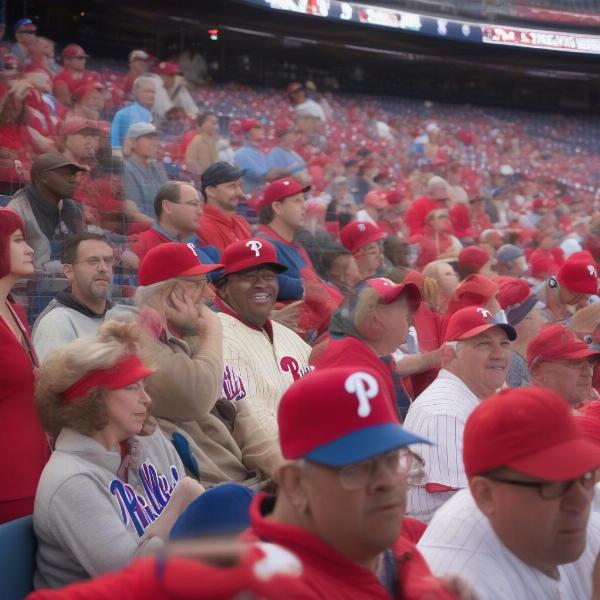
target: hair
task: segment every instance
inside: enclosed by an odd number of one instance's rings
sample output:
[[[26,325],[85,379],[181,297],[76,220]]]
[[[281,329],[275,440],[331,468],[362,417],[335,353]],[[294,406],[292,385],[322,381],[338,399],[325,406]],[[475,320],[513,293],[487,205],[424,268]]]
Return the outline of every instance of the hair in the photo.
[[[580,336],[590,335],[600,323],[600,303],[595,303],[578,309],[568,321],[566,325],[568,329]]]
[[[10,236],[16,231],[20,229],[25,236],[25,227],[21,216],[12,209],[0,207],[0,279],[12,273],[11,272]]]
[[[439,308],[438,304],[440,299],[439,296],[440,291],[437,279],[437,267],[441,265],[449,265],[448,261],[444,260],[435,260],[430,262],[423,268],[422,273],[424,279],[423,286],[423,300],[432,307],[437,310]]]
[[[428,194],[437,186],[444,186],[448,190],[449,186],[446,180],[439,176],[435,175],[428,179],[426,186]]]
[[[71,403],[64,403],[63,392],[89,372],[101,369],[110,369],[125,354],[139,353],[141,331],[135,323],[122,321],[110,320],[101,325],[95,337],[84,336],[49,354],[39,370],[35,390],[35,403],[40,421],[44,429],[52,438],[56,438],[63,428],[70,428],[86,435],[102,430],[108,423],[108,415],[105,400],[107,389],[98,387],[92,388],[84,398]],[[144,425],[145,433],[149,433],[148,423]]]
[[[272,204],[270,204],[262,208],[261,208],[258,214],[259,223],[264,225],[268,225],[274,220],[275,214]]]
[[[207,112],[198,114],[197,118],[196,119],[196,123],[198,127],[202,126],[207,119],[208,118],[212,116],[218,116],[213,112],[209,111]]]
[[[181,187],[186,183],[181,181],[169,181],[160,187],[154,199],[154,210],[158,221],[161,217],[163,208],[162,205],[163,199],[173,203],[179,202],[181,194]]]
[[[143,75],[136,78],[133,83],[132,90],[133,95],[135,96],[141,86],[147,83],[152,83],[155,88],[156,86],[156,82],[154,78],[147,75]]]
[[[344,247],[338,244],[326,248],[321,254],[320,259],[320,274],[326,275],[330,270],[333,264],[336,259],[342,256],[352,256],[351,252]]]
[[[161,294],[166,295],[177,282],[177,278],[170,278],[168,279],[144,286],[140,286],[135,290],[134,301],[136,306],[141,309],[145,306],[150,306],[154,308],[160,308],[156,306],[158,298]]]
[[[113,247],[110,241],[102,234],[91,232],[84,232],[65,239],[61,259],[63,264],[74,264],[77,258],[78,247],[82,241],[94,240],[104,242],[112,248]]]

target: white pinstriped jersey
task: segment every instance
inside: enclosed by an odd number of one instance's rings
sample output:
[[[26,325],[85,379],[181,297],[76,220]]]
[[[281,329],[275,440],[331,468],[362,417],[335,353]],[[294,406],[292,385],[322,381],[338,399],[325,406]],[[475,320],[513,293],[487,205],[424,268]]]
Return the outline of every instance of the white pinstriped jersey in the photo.
[[[479,600],[588,600],[591,596],[591,578],[594,562],[600,547],[600,515],[592,513],[588,526],[587,546],[583,554],[577,561],[558,567],[559,577],[555,579],[528,565],[515,556],[497,537],[484,515],[478,510],[468,488],[458,492],[437,512],[417,545],[435,575],[458,574],[472,586]]]
[[[277,434],[277,409],[281,396],[294,381],[311,370],[308,361],[311,349],[294,331],[278,323],[272,321],[273,345],[266,332],[249,327],[234,317],[224,313],[219,313],[223,328],[223,363],[224,367],[223,394],[225,398],[234,401],[246,398],[259,422],[270,435]]]
[[[408,515],[425,522],[430,521],[435,511],[455,493],[455,491],[428,491],[433,484],[456,490],[467,486],[462,457],[463,437],[465,423],[468,417],[478,404],[479,400],[461,380],[447,370],[442,369],[435,380],[417,397],[410,407],[403,426],[408,430],[431,441],[432,445],[422,444],[414,445],[410,447],[425,460],[426,482],[422,485],[410,488],[408,494]]]

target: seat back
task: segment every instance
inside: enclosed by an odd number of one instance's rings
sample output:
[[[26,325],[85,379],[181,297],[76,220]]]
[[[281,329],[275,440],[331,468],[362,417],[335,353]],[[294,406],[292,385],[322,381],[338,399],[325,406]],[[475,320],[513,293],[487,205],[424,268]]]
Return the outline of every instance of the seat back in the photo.
[[[32,516],[30,515],[0,525],[0,597],[4,600],[21,600],[33,590],[33,577],[35,568],[36,540],[33,530]]]

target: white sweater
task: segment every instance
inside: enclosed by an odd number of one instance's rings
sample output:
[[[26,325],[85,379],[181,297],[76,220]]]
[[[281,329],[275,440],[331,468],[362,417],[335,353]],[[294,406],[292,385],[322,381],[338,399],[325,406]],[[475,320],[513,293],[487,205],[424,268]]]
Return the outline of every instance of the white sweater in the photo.
[[[282,395],[294,381],[309,371],[309,357],[311,349],[294,331],[273,321],[273,344],[265,331],[251,328],[228,314],[219,313],[223,327],[224,368],[223,393],[225,398],[235,401],[246,398],[255,416],[269,434],[277,434],[277,408]]]
[[[36,494],[33,519],[34,530],[38,540],[37,569],[34,578],[35,588],[51,587],[56,588],[126,566],[137,554],[163,544],[159,538],[144,539],[144,529],[161,513],[177,480],[185,476],[184,468],[174,448],[158,427],[151,435],[133,437],[136,450],[132,451],[127,486],[116,476],[122,461],[119,451],[108,451],[92,438],[69,429],[63,429],[56,440],[56,448],[42,473]],[[154,475],[152,465],[164,487],[164,492],[157,491],[150,482]]]

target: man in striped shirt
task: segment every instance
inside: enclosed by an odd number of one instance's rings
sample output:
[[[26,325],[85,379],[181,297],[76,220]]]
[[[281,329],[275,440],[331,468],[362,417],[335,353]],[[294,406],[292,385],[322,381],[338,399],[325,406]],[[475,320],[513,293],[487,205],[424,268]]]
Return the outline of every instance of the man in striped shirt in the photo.
[[[462,440],[465,422],[477,405],[503,385],[510,361],[510,341],[516,339],[516,333],[512,326],[495,320],[490,311],[482,307],[470,306],[454,312],[449,321],[441,353],[442,368],[436,379],[416,399],[409,409],[404,425],[410,431],[431,441],[433,445],[418,445],[413,449],[424,459],[427,478],[426,484],[410,489],[408,495],[408,515],[426,522],[430,521],[435,511],[457,491],[467,486],[462,460]]]
[[[600,520],[597,514],[590,515],[591,502],[600,473],[600,446],[577,427],[565,401],[551,390],[532,387],[505,390],[481,403],[472,413],[465,426],[463,452],[468,488],[460,491],[437,512],[419,543],[419,548],[436,576],[457,572],[469,582],[479,600],[587,600],[598,597],[592,594],[592,576],[600,545]]]

